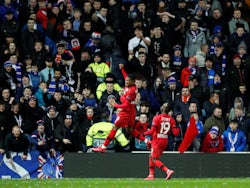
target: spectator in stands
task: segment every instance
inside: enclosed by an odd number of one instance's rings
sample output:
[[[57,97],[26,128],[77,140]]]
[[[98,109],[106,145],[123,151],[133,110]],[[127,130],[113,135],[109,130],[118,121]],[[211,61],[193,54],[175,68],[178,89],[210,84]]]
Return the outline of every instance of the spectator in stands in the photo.
[[[41,119],[44,114],[45,114],[42,108],[38,106],[36,97],[32,95],[29,99],[27,103],[22,104],[22,113],[24,114],[23,119],[24,117],[24,124],[23,129],[24,133],[31,135],[36,129],[36,122],[40,119]]]
[[[134,34],[135,36],[129,40],[128,45],[128,51],[129,55],[133,56],[138,57],[138,49],[141,45],[142,46],[146,48],[146,53],[148,53],[148,49],[151,44],[151,41],[149,37],[148,36],[144,36],[143,31],[141,27],[138,27],[134,28]]]
[[[204,109],[203,114],[204,112],[203,117],[206,119],[212,115],[213,113],[213,111],[215,107],[220,105],[220,98],[219,93],[215,92],[211,92],[213,93],[210,93],[210,95],[209,99],[204,101],[203,104],[203,111]]]
[[[169,143],[167,149],[167,150],[172,151],[178,151],[178,149],[184,137],[187,127],[188,126],[184,123],[182,114],[180,112],[176,112],[173,116],[174,117],[176,122],[176,126],[175,128],[179,129],[179,133],[176,137],[172,132],[172,131],[170,132],[169,139]]]
[[[104,82],[103,82],[98,85],[96,91],[97,89],[96,94],[97,98],[99,101],[101,97],[103,92],[107,89],[107,84],[109,83],[113,83],[114,90],[118,92],[122,91],[121,90],[121,86],[117,83],[115,78],[113,74],[112,73],[108,73],[105,75],[105,79]]]
[[[138,131],[142,134],[148,130],[149,130],[150,126],[148,120],[149,120],[146,113],[142,113],[139,115],[139,119],[135,122],[135,126],[134,129],[136,129]],[[146,143],[142,141],[137,138],[134,138],[135,145],[134,146],[136,150],[148,150]],[[151,139],[149,138],[151,137],[147,136],[148,139]]]
[[[47,107],[46,102],[45,104],[46,98],[44,101],[44,96],[45,94],[47,99],[48,97],[48,99],[52,97],[51,96],[48,92],[47,84],[48,83],[41,81],[39,85],[39,87],[37,91],[37,92],[34,93],[34,95],[37,99],[38,104],[45,112],[46,108],[46,105]]]
[[[164,90],[162,81],[162,77],[159,76],[154,80],[153,85],[149,90],[149,101],[151,108],[152,115],[153,114],[155,114],[160,112],[160,106],[164,103],[162,102],[167,100],[163,100],[163,96]]]
[[[21,102],[19,103],[23,104],[28,102],[30,97],[31,97],[33,93],[32,92],[32,88],[29,86],[25,87],[23,89],[22,95],[21,93],[20,98],[18,98],[15,96],[17,102]]]
[[[47,54],[48,56],[48,51],[45,47],[43,42],[39,40],[38,40],[36,41],[35,41],[34,45],[33,49],[34,48],[32,55],[32,61],[34,65],[35,63],[38,67],[38,70],[41,71],[44,67],[45,69],[45,61]]]
[[[207,43],[203,43],[205,44],[201,44],[200,49],[197,50],[195,56],[196,60],[196,64],[199,68],[204,67],[205,67],[205,60],[208,55],[209,49],[209,47]]]
[[[246,45],[248,50],[250,49],[250,36],[249,32],[247,32],[243,24],[237,23],[237,27],[234,33],[232,33],[229,37],[228,45],[230,46],[229,51],[229,53],[233,55],[233,54],[237,54],[238,52],[238,47],[241,42],[244,41]]]
[[[12,128],[14,125],[18,125],[21,130],[21,132],[23,132],[24,120],[23,116],[25,116],[22,113],[21,104],[17,102],[14,102],[11,106],[11,110],[10,115],[8,120],[9,124],[8,131],[6,132],[10,133]]]
[[[232,99],[234,99],[236,94],[237,94],[238,90],[240,84],[246,82],[245,72],[245,68],[242,66],[241,57],[240,58],[239,54],[237,54],[233,56],[233,63],[229,68],[228,66],[227,75],[227,82],[229,86],[230,90],[230,92]]]
[[[204,139],[203,138],[201,149],[202,152],[219,152],[223,151],[224,147],[224,144],[221,135],[219,135],[219,128],[217,126],[213,126],[209,131]]]
[[[98,107],[97,106],[97,101],[95,95],[91,92],[91,88],[90,87],[86,85],[86,86],[83,87],[82,93],[83,97],[83,101],[86,107],[89,106],[93,107],[94,108]]]
[[[18,42],[18,38],[16,37],[18,32],[19,27],[19,23],[15,17],[14,18],[14,14],[13,10],[10,9],[6,11],[4,16],[5,16],[4,20],[1,22],[0,26],[1,30],[1,34],[4,36],[6,36],[7,33],[13,35],[16,41],[17,40]],[[1,6],[0,8],[1,10]]]
[[[198,68],[196,64],[196,58],[194,57],[189,57],[188,62],[188,66],[182,69],[181,74],[180,81],[183,86],[183,87],[187,87],[188,86],[188,82],[189,76],[192,74],[193,75],[197,74]]]
[[[49,84],[49,82],[50,82],[53,77],[54,79],[54,67],[53,69],[54,60],[52,56],[47,56],[45,60],[45,63],[46,67],[40,71],[42,81],[43,81]]]
[[[83,19],[82,21],[79,29],[81,41],[82,44],[86,44],[91,37],[91,36],[93,32],[91,20],[85,20]]]
[[[77,61],[75,62],[77,66],[77,72],[82,74],[83,72],[84,71],[85,71],[89,64],[93,62],[91,55],[91,49],[89,48],[82,48],[81,50],[81,54],[80,61]]]
[[[21,43],[20,41],[22,51],[24,56],[28,54],[33,54],[34,52],[35,41],[44,41],[44,38],[41,38],[40,33],[36,30],[34,29],[35,21],[34,19],[30,18],[29,18],[27,22],[27,29],[23,31],[22,30],[21,37]]]
[[[50,98],[47,103],[49,107],[51,105],[55,106],[55,107],[62,116],[64,116],[65,112],[66,114],[66,109],[68,108],[68,104],[66,100],[66,99],[63,98],[63,95],[61,90],[56,90],[52,96],[54,96]]]
[[[28,75],[30,79],[30,85],[32,86],[34,94],[37,90],[38,90],[40,82],[42,81],[40,71],[39,73],[37,64],[33,64],[31,67],[31,71],[32,72],[28,73]]]
[[[94,108],[90,106],[86,106],[84,109],[80,110],[79,115],[79,125],[77,129],[77,132],[79,136],[78,139],[79,137],[78,147],[78,151],[82,151],[86,152],[88,148],[85,147],[88,146],[86,142],[86,137],[91,126],[95,123],[99,122],[100,120],[98,117],[98,116],[94,110]]]
[[[21,154],[21,159],[23,160],[27,160],[27,156],[29,147],[29,141],[25,134],[21,133],[21,130],[19,126],[16,125],[12,127],[12,132],[7,135],[4,142],[4,147],[6,155],[7,158],[10,163],[13,164],[13,157],[15,157],[11,155],[11,152],[23,152],[22,156]]]
[[[199,112],[199,105],[197,100],[191,96],[189,88],[185,87],[183,87],[181,91],[181,94],[176,97],[174,104],[174,113],[177,112],[181,112],[183,116],[183,119],[185,123],[189,122],[190,114],[192,112]]]
[[[55,136],[55,130],[58,125],[62,125],[63,123],[63,116],[57,111],[55,106],[51,105],[47,107],[47,111],[46,115],[43,116],[42,119],[44,121],[45,127],[45,132],[46,132],[51,135],[52,135],[54,140]]]
[[[1,82],[0,84],[0,88],[9,88],[11,92],[11,96],[12,95],[15,93],[18,82],[16,75],[16,73],[14,69],[12,67],[12,63],[10,61],[6,61],[5,63],[4,61],[3,68],[0,69],[1,73],[0,71],[0,78]]]
[[[183,56],[182,51],[182,47],[178,44],[173,47],[173,55],[171,57],[171,66],[170,66],[173,72],[177,72],[176,73],[178,77],[179,80],[181,76],[181,72],[183,68],[187,66],[187,63],[184,57]]]
[[[190,75],[188,79],[188,87],[190,91],[191,96],[197,100],[198,100],[199,104],[202,104],[203,102],[203,90],[199,83],[200,78],[199,73],[194,75],[192,74]]]
[[[229,121],[229,125],[227,129],[223,132],[222,136],[224,144],[225,151],[230,152],[238,152],[245,151],[246,147],[246,137],[244,133],[239,129],[238,128],[239,123],[236,119]]]
[[[8,11],[12,11],[13,13],[14,18],[17,19],[18,19],[18,12],[16,8],[14,6],[10,0],[4,0],[2,5],[0,7],[0,20],[1,22],[5,20],[5,16],[7,12],[8,14]]]
[[[235,117],[238,121],[238,127],[245,135],[247,139],[247,150],[249,150],[250,138],[250,121],[249,116],[248,118],[245,112],[244,113],[244,108],[236,107],[234,111],[235,113]]]
[[[11,106],[15,101],[15,100],[14,96],[11,96],[10,89],[8,88],[3,88],[1,91],[1,95],[0,100],[4,102],[5,108],[6,111],[10,112],[11,110]]]
[[[160,26],[161,25],[155,25],[150,36],[151,41],[151,45],[150,43],[152,49],[151,50],[153,54],[152,53],[152,57],[151,57],[153,62],[156,62],[158,59],[163,53],[171,50],[170,44],[168,40],[164,34]]]
[[[81,14],[82,16],[80,9],[76,8],[74,8],[73,11],[73,17],[71,19],[72,25],[72,29],[76,31],[79,31],[80,26],[81,22]]]
[[[180,94],[180,90],[177,87],[177,82],[175,78],[173,77],[169,77],[168,82],[168,86],[165,90],[164,88],[163,96],[162,94],[163,101],[170,103],[172,105],[174,105],[174,103],[177,95],[178,96]]]
[[[135,72],[140,75],[144,77],[147,81],[147,82],[151,84],[152,80],[153,79],[154,79],[155,72],[154,67],[153,67],[151,62],[150,62],[148,57],[146,53],[142,52],[139,52],[137,57],[134,56],[128,63],[128,66],[132,69],[131,72]]]
[[[92,32],[92,33],[86,44],[85,43],[84,48],[89,48],[91,49],[91,53],[93,56],[95,52],[100,51],[100,47],[101,33],[96,32]]]
[[[65,92],[65,93],[69,91],[69,87],[68,84],[65,83],[65,77],[63,76],[61,71],[60,68],[55,68],[54,71],[54,77],[50,80],[48,88],[49,90],[48,92],[52,95],[54,95],[55,91],[60,91]]]
[[[106,74],[110,72],[110,68],[104,61],[103,63],[102,57],[102,53],[100,51],[93,53],[94,62],[89,64],[88,66],[92,68],[93,72],[96,74],[98,83],[102,83],[104,80]]]
[[[240,108],[243,109],[243,113],[245,114],[246,112],[246,108],[244,107],[244,103],[242,98],[240,97],[236,97],[234,100],[233,106],[230,110],[228,120],[229,118],[229,121],[233,119],[235,119],[235,110],[236,108]]]
[[[67,77],[66,78],[66,82],[69,86],[70,87],[70,91],[73,92],[76,90],[78,80],[77,67],[76,63],[75,62],[76,60],[73,54],[69,51],[65,51],[61,56],[62,60],[61,58],[62,65],[61,68],[63,76]]]
[[[55,149],[59,149],[60,152],[63,153],[67,151],[70,152],[76,152],[77,150],[78,143],[77,125],[73,123],[71,114],[65,114],[63,120],[63,124],[58,124],[55,130],[55,143],[57,148]]]
[[[247,22],[247,21],[242,18],[241,10],[239,9],[234,9],[233,13],[233,17],[232,18],[228,23],[229,33],[232,34],[236,31],[237,27],[237,23],[243,24],[246,31],[247,32],[249,32],[250,30],[249,31],[249,26]]]
[[[202,88],[203,92],[203,99],[206,100],[209,98],[209,93],[211,93],[211,87],[213,86],[214,82],[215,71],[213,67],[213,61],[211,57],[206,57],[205,60],[205,65],[199,69],[200,75],[200,81],[199,83]]]
[[[193,18],[190,22],[190,28],[187,32],[186,30],[186,35],[184,51],[184,56],[187,58],[193,56],[195,56],[197,50],[200,48],[201,44],[206,43],[206,38],[204,32],[199,29],[198,26],[198,21],[194,19]]]
[[[52,135],[47,132],[46,133],[45,124],[43,120],[39,120],[36,122],[37,126],[37,130],[35,130],[32,134],[31,144],[33,144],[33,149],[39,151],[42,156],[46,159],[46,152],[50,152],[54,157],[56,153],[56,152],[54,148],[53,149],[54,145],[53,135]]]
[[[93,71],[91,67],[87,67],[84,71],[84,72],[81,73],[80,78],[80,87],[78,84],[77,91],[82,91],[82,90],[86,85],[90,87],[91,89],[91,93],[96,93],[97,87],[97,77],[95,73]],[[97,98],[98,100],[98,96],[97,94]],[[79,85],[79,82],[78,83]]]
[[[117,92],[114,88],[114,83],[106,83],[106,89],[103,91],[100,99],[98,105],[100,108],[104,108],[105,107],[107,102],[108,102],[108,98],[111,94],[112,95],[115,97],[115,100],[116,98],[118,103],[119,99],[119,95],[118,90]]]
[[[93,24],[93,30],[97,32],[102,33],[107,26],[107,23],[109,23],[109,20],[107,19],[108,11],[108,7],[107,7],[103,5],[102,5],[99,10],[95,10],[97,11],[93,13],[91,17]]]
[[[71,51],[74,55],[76,61],[79,61],[80,59],[81,47],[84,45],[80,43],[80,33],[77,31],[73,30],[72,25],[72,24],[69,19],[65,19],[63,22],[63,29],[59,35],[59,40],[63,40],[66,41],[66,48]]]
[[[222,110],[220,106],[216,106],[213,111],[213,114],[209,117],[206,119],[204,126],[204,134],[206,135],[212,127],[213,126],[215,125],[218,126],[219,130],[219,135],[220,135],[224,132],[225,128],[225,124],[224,117],[222,115]]]

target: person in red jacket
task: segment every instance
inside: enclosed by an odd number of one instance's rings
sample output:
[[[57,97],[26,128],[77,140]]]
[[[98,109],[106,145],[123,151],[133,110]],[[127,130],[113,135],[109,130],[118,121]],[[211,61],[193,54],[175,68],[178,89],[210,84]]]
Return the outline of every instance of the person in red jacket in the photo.
[[[161,106],[160,111],[161,109],[161,114],[155,116],[153,119],[152,125],[150,130],[145,132],[144,134],[147,135],[151,135],[152,137],[152,141],[151,146],[152,146],[149,158],[149,175],[144,179],[147,180],[152,180],[154,179],[154,175],[155,167],[159,168],[160,169],[166,173],[166,180],[170,179],[174,172],[175,171],[170,169],[162,163],[159,159],[163,152],[166,148],[168,144],[168,136],[170,132],[170,130],[172,131],[173,135],[177,136],[179,134],[179,130],[174,119],[169,115],[172,111],[172,110],[171,106],[167,103],[165,103]]]
[[[118,112],[116,119],[114,123],[114,126],[110,132],[108,136],[104,142],[104,144],[96,148],[93,148],[92,151],[97,152],[104,152],[106,149],[108,145],[114,138],[116,133],[119,128],[128,128],[129,131],[132,136],[144,141],[145,141],[146,144],[149,140],[147,139],[134,128],[135,122],[135,118],[137,113],[135,104],[135,100],[137,93],[137,88],[135,84],[135,75],[133,74],[129,74],[127,75],[123,67],[121,67],[121,70],[125,79],[125,86],[123,90],[123,94],[121,95],[120,100],[121,104],[117,104],[115,100],[111,100],[111,105],[115,108],[117,108],[117,112]]]
[[[180,81],[183,86],[183,87],[187,87],[188,86],[189,76],[192,74],[193,75],[197,74],[198,69],[196,65],[196,58],[194,57],[189,57],[188,62],[188,66],[182,69],[180,80]]]
[[[213,126],[207,134],[205,138],[203,139],[201,151],[204,152],[218,152],[223,151],[223,145],[224,147],[223,141],[220,135],[219,134],[219,128],[217,126]]]

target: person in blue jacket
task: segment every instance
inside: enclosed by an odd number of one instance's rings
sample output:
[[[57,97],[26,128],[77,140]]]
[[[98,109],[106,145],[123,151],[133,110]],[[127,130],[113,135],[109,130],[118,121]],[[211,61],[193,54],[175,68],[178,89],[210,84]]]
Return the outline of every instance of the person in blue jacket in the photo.
[[[222,136],[224,144],[224,147],[225,151],[232,152],[240,152],[245,150],[246,146],[246,137],[244,133],[240,130],[238,128],[239,123],[238,123],[237,119],[230,120],[228,128],[223,132]]]

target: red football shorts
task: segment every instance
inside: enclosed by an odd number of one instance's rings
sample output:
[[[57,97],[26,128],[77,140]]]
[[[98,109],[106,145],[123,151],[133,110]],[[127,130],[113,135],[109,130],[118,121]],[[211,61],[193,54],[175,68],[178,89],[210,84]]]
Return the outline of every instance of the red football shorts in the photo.
[[[154,158],[160,158],[161,155],[166,148],[168,144],[168,139],[156,139],[158,140],[154,140],[152,141],[151,156]]]

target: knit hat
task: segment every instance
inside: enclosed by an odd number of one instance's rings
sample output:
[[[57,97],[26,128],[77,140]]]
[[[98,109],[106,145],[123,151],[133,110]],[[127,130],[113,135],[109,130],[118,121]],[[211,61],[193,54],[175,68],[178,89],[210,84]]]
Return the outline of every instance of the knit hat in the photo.
[[[174,77],[170,77],[168,80],[168,85],[173,84],[177,83],[176,82],[176,79]]]
[[[193,62],[197,63],[196,62],[196,58],[193,56],[191,57],[189,57],[188,62],[188,63]]]
[[[64,52],[61,56],[62,59],[68,61],[68,60],[72,60],[74,57],[72,52],[68,50]]]
[[[209,132],[212,134],[214,134],[218,135],[219,133],[219,128],[217,126],[213,126],[210,130]]]
[[[43,120],[39,120],[36,122],[37,126],[43,125],[44,127],[45,122]]]
[[[50,109],[56,110],[56,107],[54,105],[50,105],[49,107],[48,105],[48,111],[52,110]]]
[[[111,99],[111,98],[116,100],[116,97],[113,95],[109,95],[107,98],[107,100]]]
[[[65,119],[72,119],[72,115],[70,114],[65,114]]]
[[[38,99],[33,95],[29,97],[28,101],[32,100],[36,101]]]
[[[98,40],[102,39],[101,38],[101,33],[95,32],[94,31],[91,35],[91,39]]]
[[[4,68],[8,67],[12,67],[12,62],[10,61],[6,61],[4,64]]]
[[[239,45],[238,46],[238,51],[240,48],[244,48],[246,51],[247,47],[244,41],[241,41]]]
[[[239,54],[235,54],[233,57],[233,60],[237,58],[241,59],[240,55]]]
[[[181,50],[183,48],[179,45],[175,45],[173,48],[174,51],[179,50]]]

